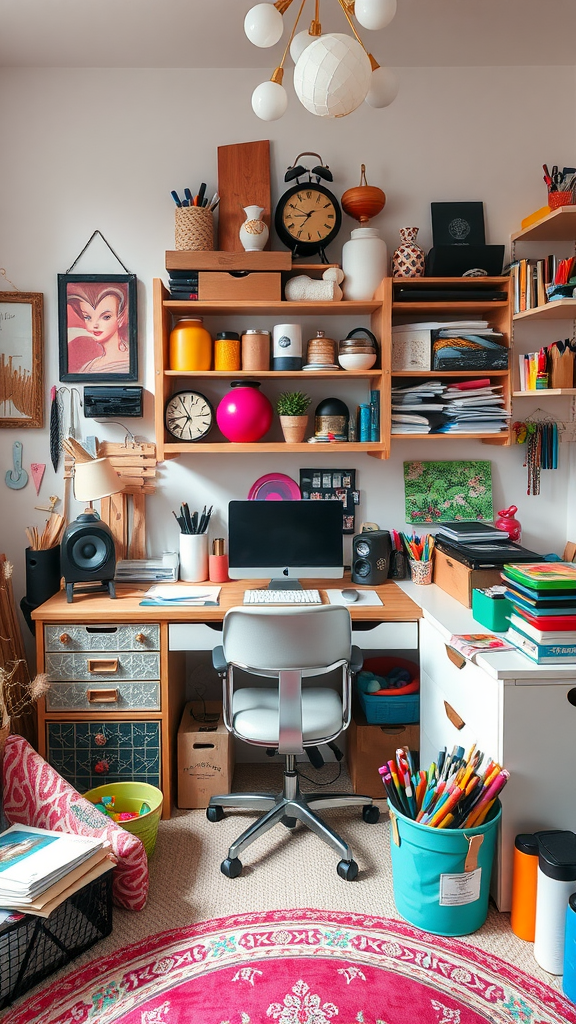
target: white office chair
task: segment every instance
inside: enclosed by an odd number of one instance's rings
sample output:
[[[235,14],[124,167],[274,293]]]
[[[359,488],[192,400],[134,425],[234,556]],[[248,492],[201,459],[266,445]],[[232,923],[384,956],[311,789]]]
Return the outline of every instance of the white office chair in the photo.
[[[299,819],[339,854],[338,874],[347,881],[357,877],[358,868],[348,844],[314,812],[321,808],[361,806],[365,822],[373,823],[379,819],[379,811],[370,797],[346,793],[301,793],[295,757],[309,747],[331,742],[349,725],[351,710],[351,678],[362,666],[361,651],[351,644],[351,619],[347,608],[335,604],[309,607],[236,607],[226,613],[223,626],[223,645],[213,651],[213,664],[223,681],[224,722],[228,730],[240,739],[285,754],[283,793],[231,793],[212,797],[207,810],[208,820],[215,822],[224,818],[223,807],[234,807],[265,812],[231,846],[220,870],[229,878],[237,877],[242,871],[240,852],[279,821],[291,829]],[[249,687],[234,689],[234,674],[239,669],[250,674],[276,679],[275,687]],[[341,694],[332,688],[303,685],[303,681],[335,671],[341,672]]]

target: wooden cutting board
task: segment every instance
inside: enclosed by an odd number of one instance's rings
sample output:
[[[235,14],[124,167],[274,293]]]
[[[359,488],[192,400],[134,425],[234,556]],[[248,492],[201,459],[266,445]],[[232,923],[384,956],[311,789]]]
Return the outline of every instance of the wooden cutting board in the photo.
[[[245,218],[244,207],[256,204],[264,209],[263,218],[270,230],[271,199],[270,194],[270,142],[266,140],[218,147],[218,190],[220,198],[219,208],[218,249],[222,251],[244,251],[239,236],[239,230]],[[265,248],[270,249],[270,239]]]

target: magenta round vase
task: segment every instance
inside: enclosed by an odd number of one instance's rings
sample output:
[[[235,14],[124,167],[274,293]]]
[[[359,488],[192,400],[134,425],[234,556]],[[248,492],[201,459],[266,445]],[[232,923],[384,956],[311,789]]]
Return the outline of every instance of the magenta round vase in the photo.
[[[231,381],[231,390],[220,402],[216,411],[217,424],[222,433],[229,441],[237,443],[248,443],[260,440],[270,428],[273,418],[273,408],[268,398],[259,391],[260,381]]]

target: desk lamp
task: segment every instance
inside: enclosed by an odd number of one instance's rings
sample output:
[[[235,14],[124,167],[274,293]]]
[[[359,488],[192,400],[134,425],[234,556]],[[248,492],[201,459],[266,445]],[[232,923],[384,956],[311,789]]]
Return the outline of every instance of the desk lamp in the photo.
[[[116,562],[114,541],[109,526],[102,521],[93,507],[93,501],[123,491],[123,485],[109,459],[104,457],[84,462],[76,462],[74,477],[74,494],[77,500],[88,502],[88,507],[66,528],[61,545],[61,573],[65,580],[68,604],[73,600],[74,585],[78,583],[98,583],[97,587],[78,588],[77,593],[107,592],[111,598],[115,598],[114,578]]]

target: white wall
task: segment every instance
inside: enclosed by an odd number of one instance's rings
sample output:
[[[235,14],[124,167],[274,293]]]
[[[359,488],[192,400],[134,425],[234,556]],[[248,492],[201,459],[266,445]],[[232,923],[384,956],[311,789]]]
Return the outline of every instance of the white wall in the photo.
[[[45,293],[45,395],[58,380],[56,274],[67,270],[97,227],[139,280],[141,383],[153,391],[152,278],[164,276],[164,251],[173,247],[173,205],[169,191],[207,181],[209,193],[217,187],[217,146],[263,138],[271,139],[273,200],[283,189],[283,173],[301,150],[317,150],[334,171],[336,194],[359,182],[360,163],[366,164],[369,183],[383,187],[389,200],[377,223],[392,252],[402,224],[420,225],[419,240],[426,250],[431,244],[429,202],[435,200],[484,200],[488,243],[506,242],[524,216],[545,203],[541,163],[571,164],[574,159],[574,67],[554,68],[554,103],[550,102],[550,68],[399,69],[400,95],[391,107],[380,112],[364,106],[346,119],[330,122],[309,115],[291,95],[288,114],[268,126],[254,117],[249,94],[264,76],[259,71],[0,69],[0,264],[19,289]],[[492,460],[495,508],[517,503],[526,545],[560,553],[571,527],[567,519],[569,476],[568,446],[562,446],[561,471],[542,473],[542,495],[528,498],[522,448],[503,449],[471,441],[416,441],[396,443],[388,463],[361,456],[349,459],[343,449],[333,456],[196,456],[191,455],[160,466],[157,494],[147,501],[147,529],[150,555],[177,544],[177,528],[170,511],[186,498],[193,507],[215,503],[214,535],[223,535],[227,500],[245,497],[253,480],[276,469],[297,477],[301,465],[356,465],[362,497],[358,518],[404,528],[402,464],[405,459],[483,458]],[[25,525],[43,525],[44,514],[33,509],[52,493],[63,494],[62,469],[56,478],[49,460],[48,430],[0,430],[0,454],[4,471],[12,466],[12,441],[23,440],[25,468],[34,461],[48,464],[38,502],[32,483],[17,492],[0,483],[1,549],[16,566],[16,597],[23,593]],[[121,270],[101,245],[93,247],[76,269],[97,272]],[[125,434],[120,426],[83,421],[84,432],[121,441]],[[127,425],[149,440],[153,439],[151,399],[144,421],[127,420]],[[518,402],[514,415],[521,418],[545,400]],[[567,404],[546,406],[558,417],[570,414]],[[340,240],[345,241],[355,223],[345,216]],[[328,255],[339,259],[337,244]]]

